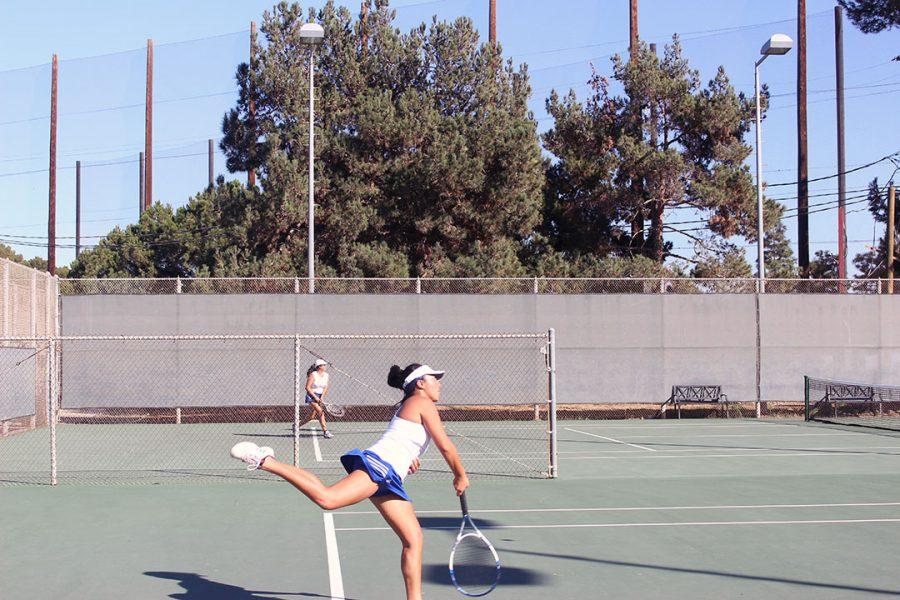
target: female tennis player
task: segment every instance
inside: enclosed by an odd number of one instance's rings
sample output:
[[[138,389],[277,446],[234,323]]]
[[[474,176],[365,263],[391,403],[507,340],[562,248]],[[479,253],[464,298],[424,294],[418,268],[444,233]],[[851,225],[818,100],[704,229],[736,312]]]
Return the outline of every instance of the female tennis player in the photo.
[[[403,390],[404,396],[386,431],[376,443],[365,450],[354,449],[340,457],[348,476],[328,487],[317,477],[308,471],[277,461],[271,448],[258,446],[251,442],[240,442],[231,449],[232,456],[249,464],[248,469],[261,469],[282,477],[324,510],[333,510],[354,504],[369,498],[402,542],[401,570],[405,583],[407,600],[421,600],[421,582],[423,538],[421,529],[409,497],[403,486],[405,475],[418,471],[419,461],[432,439],[454,474],[453,486],[459,496],[470,484],[455,447],[446,434],[436,404],[440,398],[442,371],[435,370],[427,365],[411,364],[404,369],[396,365],[391,367],[388,377],[388,385]]]
[[[322,359],[316,359],[315,363],[310,367],[307,373],[306,392],[305,402],[311,407],[311,411],[305,421],[298,426],[302,427],[314,419],[317,419],[321,425],[323,430],[323,438],[330,439],[334,437],[328,429],[325,416],[325,412],[323,400],[328,390],[329,384],[329,375],[327,372],[328,363]]]

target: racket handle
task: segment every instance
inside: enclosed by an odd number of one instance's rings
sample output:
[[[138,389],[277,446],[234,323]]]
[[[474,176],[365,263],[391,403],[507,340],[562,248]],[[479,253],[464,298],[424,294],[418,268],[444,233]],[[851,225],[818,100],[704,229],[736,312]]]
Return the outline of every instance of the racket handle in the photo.
[[[459,496],[461,509],[464,516],[467,516],[469,512],[467,504],[466,495],[465,491]]]

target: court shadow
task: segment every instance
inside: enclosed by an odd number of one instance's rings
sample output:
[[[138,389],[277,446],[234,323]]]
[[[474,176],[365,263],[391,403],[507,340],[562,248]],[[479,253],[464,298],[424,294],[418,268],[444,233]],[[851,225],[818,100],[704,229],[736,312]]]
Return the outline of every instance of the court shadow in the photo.
[[[419,516],[419,520],[420,526],[424,529],[437,529],[458,530],[461,523],[461,513],[458,517],[457,515],[443,517]],[[475,518],[474,521],[476,526],[480,528],[489,528],[497,525],[497,521]]]
[[[513,586],[538,586],[547,584],[547,578],[539,571],[514,567],[502,566],[499,583],[500,587]],[[452,586],[447,564],[423,565],[423,580],[434,584]],[[488,579],[493,575],[494,567],[491,567]]]
[[[148,571],[143,573],[148,576],[177,581],[184,591],[168,595],[168,598],[179,600],[274,600],[287,596],[305,598],[331,598],[331,594],[321,594],[310,592],[283,592],[248,590],[244,588],[211,580],[195,573],[160,571]]]
[[[686,574],[718,577],[756,582],[766,582],[784,584],[817,589],[823,592],[849,592],[896,596],[900,595],[900,589],[889,589],[805,580],[781,577],[756,575],[719,571],[708,569],[692,568],[594,558],[576,555],[497,548],[498,552],[502,556],[507,553],[518,554],[546,558],[586,562],[601,565]],[[501,584],[505,580],[501,574]]]

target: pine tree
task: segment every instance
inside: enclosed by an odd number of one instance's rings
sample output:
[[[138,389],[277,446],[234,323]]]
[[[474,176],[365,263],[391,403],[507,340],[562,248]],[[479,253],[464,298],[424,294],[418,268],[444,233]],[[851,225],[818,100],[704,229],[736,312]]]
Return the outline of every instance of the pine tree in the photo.
[[[755,219],[755,193],[750,173],[744,162],[752,150],[743,140],[752,122],[753,102],[734,90],[722,67],[705,87],[683,56],[677,35],[661,60],[643,43],[627,63],[617,55],[613,60],[613,78],[624,88],[621,96],[611,94],[608,81],[596,73],[591,81],[593,93],[582,105],[572,91],[562,99],[554,92],[546,103],[555,125],[544,137],[545,146],[558,160],[547,167],[545,234],[556,249],[572,253],[630,254],[633,247],[630,224],[636,220],[650,222],[646,244],[640,231],[642,253],[661,264],[671,253],[671,245],[663,242],[663,232],[678,230],[665,222],[669,208],[694,207],[709,225],[706,233],[725,237],[754,234],[749,226]],[[694,233],[699,227],[684,227],[679,231],[700,244],[706,236]]]

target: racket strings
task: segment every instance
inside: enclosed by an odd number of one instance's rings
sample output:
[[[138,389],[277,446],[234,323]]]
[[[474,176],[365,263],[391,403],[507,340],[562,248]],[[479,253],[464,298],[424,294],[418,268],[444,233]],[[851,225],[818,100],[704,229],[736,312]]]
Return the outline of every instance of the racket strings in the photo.
[[[497,560],[488,542],[483,538],[474,534],[467,534],[462,537],[455,546],[453,558],[453,573],[456,586],[464,593],[471,595],[480,595],[488,592],[495,587],[499,574]]]

